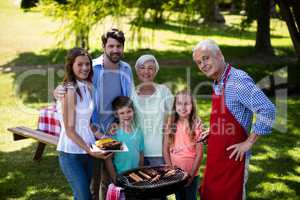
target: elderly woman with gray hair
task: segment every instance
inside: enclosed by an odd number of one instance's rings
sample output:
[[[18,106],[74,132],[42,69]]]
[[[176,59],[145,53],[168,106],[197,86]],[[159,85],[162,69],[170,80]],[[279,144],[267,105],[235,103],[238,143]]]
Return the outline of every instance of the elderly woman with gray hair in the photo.
[[[133,100],[136,112],[136,121],[138,125],[142,130],[144,134],[144,139],[145,149],[144,155],[145,157],[144,164],[153,166],[158,165],[164,164],[163,153],[163,128],[168,118],[171,114],[172,107],[173,103],[173,96],[171,92],[168,87],[162,84],[155,83],[154,80],[159,70],[159,65],[156,59],[153,55],[143,55],[138,58],[135,67],[139,83],[136,87],[135,91],[132,92],[131,99]]]

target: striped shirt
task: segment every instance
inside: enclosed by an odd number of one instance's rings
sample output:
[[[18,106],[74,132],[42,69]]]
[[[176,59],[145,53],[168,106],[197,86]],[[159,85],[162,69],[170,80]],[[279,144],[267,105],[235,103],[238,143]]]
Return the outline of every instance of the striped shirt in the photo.
[[[275,107],[272,102],[268,99],[261,89],[256,86],[252,78],[245,72],[231,67],[226,84],[225,91],[225,103],[230,112],[232,113],[236,120],[240,123],[247,133],[250,133],[251,129],[253,133],[260,135],[264,135],[271,132],[273,123],[275,119]],[[221,95],[224,83],[226,67],[222,76],[221,80],[217,84],[216,80],[213,85],[213,89],[217,95]],[[256,119],[255,123],[251,126],[254,112],[256,115]]]

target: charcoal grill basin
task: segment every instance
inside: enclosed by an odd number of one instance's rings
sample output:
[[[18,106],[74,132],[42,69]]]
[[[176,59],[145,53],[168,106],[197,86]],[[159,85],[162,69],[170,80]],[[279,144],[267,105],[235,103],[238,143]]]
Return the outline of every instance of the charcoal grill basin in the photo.
[[[135,183],[130,179],[128,175],[134,171],[137,175],[139,170],[143,171],[143,169],[149,169],[147,168],[153,169],[161,173],[165,168],[170,168],[164,164],[159,166],[147,166],[126,171],[117,176],[117,185],[124,188],[125,193],[126,197],[135,197],[143,199],[147,198],[151,198],[162,197],[167,195],[172,194],[182,189],[187,182],[188,174],[184,171],[179,168],[176,168],[176,174],[172,176],[168,177],[163,177],[158,181],[151,183],[146,180],[141,182]]]

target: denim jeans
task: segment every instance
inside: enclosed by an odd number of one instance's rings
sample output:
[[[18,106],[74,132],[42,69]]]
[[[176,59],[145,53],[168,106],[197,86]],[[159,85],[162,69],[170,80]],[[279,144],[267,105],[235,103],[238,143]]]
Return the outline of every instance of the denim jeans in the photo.
[[[89,155],[85,154],[72,154],[63,152],[59,152],[59,163],[62,171],[70,185],[72,189],[74,197],[75,200],[91,200],[90,185],[91,178],[92,174],[93,163],[92,159]]]
[[[183,189],[175,193],[176,199],[177,200],[197,200],[197,195],[198,187],[200,180],[199,176],[195,176],[192,182],[189,186],[182,188]]]
[[[92,175],[90,188],[92,197],[92,200],[99,200],[99,192],[100,186],[101,172],[100,174],[101,168],[101,160],[96,158],[93,158],[93,170]]]
[[[162,157],[144,157],[144,166],[157,166],[165,164],[164,158]]]

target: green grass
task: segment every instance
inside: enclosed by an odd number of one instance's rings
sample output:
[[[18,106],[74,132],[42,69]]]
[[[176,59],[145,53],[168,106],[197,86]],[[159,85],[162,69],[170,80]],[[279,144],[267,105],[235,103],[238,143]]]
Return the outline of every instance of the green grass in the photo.
[[[221,46],[227,58],[243,58],[253,56],[252,63],[261,63],[262,59],[257,59],[254,54],[255,34],[255,24],[244,31],[242,31],[239,24],[242,18],[241,16],[225,13],[226,25],[200,25],[188,26],[178,22],[176,16],[173,22],[158,26],[155,24],[145,23],[142,29],[142,42],[140,45],[130,29],[129,20],[131,16],[114,20],[109,17],[92,30],[90,37],[90,51],[97,54],[101,45],[100,40],[101,34],[107,29],[114,25],[118,25],[125,32],[126,38],[126,56],[127,60],[134,61],[143,50],[149,50],[162,59],[183,60],[187,62],[191,61],[190,52],[197,42],[203,39],[211,38],[217,41]],[[8,66],[12,67],[16,66],[41,65],[45,64],[62,63],[65,54],[65,50],[57,50],[54,37],[51,33],[59,27],[60,22],[44,16],[38,12],[24,12],[12,4],[12,1],[6,0],[0,1],[0,20],[1,24],[0,41],[0,66]],[[271,41],[277,56],[294,56],[291,40],[285,22],[277,19],[272,19],[271,24]],[[71,47],[67,42],[63,48],[67,49]]]
[[[2,26],[0,34],[0,65],[6,64],[9,60],[13,60],[19,53],[26,52],[32,52],[37,53],[46,48],[55,48],[54,44],[55,42],[54,38],[47,33],[57,27],[57,24],[46,18],[39,13],[33,12],[23,12],[11,3],[14,1],[6,0],[0,2],[0,19]],[[47,22],[47,25],[44,23]]]
[[[37,123],[38,110],[51,102],[51,94],[53,87],[62,80],[62,62],[69,45],[59,50],[55,48],[55,40],[48,32],[52,31],[60,24],[36,12],[24,12],[14,7],[11,0],[2,0],[0,4],[0,20],[1,24],[0,41],[0,68],[8,71],[0,71],[0,130],[1,134],[0,147],[0,199],[14,199],[18,200],[37,199],[72,199],[71,191],[60,170],[57,161],[57,154],[54,147],[47,146],[42,162],[32,162],[32,156],[37,144],[33,139],[12,142],[12,135],[5,129],[20,125],[35,128]],[[120,26],[125,31],[127,39],[125,58],[133,67],[136,58],[144,53],[152,53],[158,58],[161,68],[157,78],[158,82],[167,84],[174,91],[182,88],[189,84],[194,92],[199,85],[207,80],[196,68],[191,58],[191,49],[199,39],[212,38],[219,42],[226,56],[235,66],[239,66],[246,71],[258,82],[267,77],[271,77],[272,73],[288,65],[288,86],[286,83],[276,86],[276,89],[289,87],[289,94],[299,94],[299,64],[286,60],[286,56],[290,57],[294,55],[286,25],[281,21],[274,19],[271,24],[272,32],[272,41],[277,57],[257,57],[254,53],[253,46],[255,42],[255,24],[242,33],[239,27],[240,16],[226,14],[227,23],[223,25],[210,26],[200,25],[197,28],[183,25],[176,21],[155,28],[155,33],[151,29],[154,25],[146,22],[143,29],[143,44],[139,46],[136,40],[132,40],[127,18],[120,19]],[[283,102],[288,104],[287,132],[281,133],[275,129],[270,136],[261,137],[254,147],[250,168],[250,174],[248,184],[248,199],[300,199],[300,144],[299,115],[300,97],[290,97]],[[209,121],[210,105],[210,99],[205,98],[205,94],[210,94],[210,86],[204,86],[199,88],[195,94],[200,95],[198,101],[200,115],[207,125]],[[99,37],[103,30],[111,26],[111,19],[108,18],[103,24],[98,26],[92,34],[91,51],[94,57],[100,54],[98,47],[100,43]],[[276,101],[273,90],[266,90],[267,94],[273,96],[273,101]],[[201,177],[204,169],[204,163],[200,170]],[[276,123],[282,123],[283,119],[278,118]]]
[[[0,130],[2,134],[0,145],[0,196],[6,199],[62,199],[71,198],[71,193],[67,183],[60,172],[54,147],[47,147],[42,161],[38,163],[32,161],[33,152],[36,147],[36,142],[32,140],[13,142],[11,135],[5,129],[12,126],[21,125],[36,127],[38,114],[37,109],[45,105],[47,94],[47,90],[40,90],[47,87],[48,81],[42,76],[38,76],[34,75],[28,78],[22,85],[23,91],[19,94],[27,94],[19,96],[14,91],[14,73],[2,73],[0,76],[0,84],[5,87],[0,88],[1,109],[0,124]],[[300,139],[300,129],[298,124],[300,104],[300,98],[293,97],[287,99],[288,109],[288,128],[287,132],[283,133],[274,130],[271,136],[262,137],[253,148],[253,155],[250,167],[250,175],[248,185],[248,199],[299,199],[300,195],[298,188],[300,187],[300,147],[299,143]],[[194,67],[187,69],[179,67],[170,70],[170,66],[163,65],[156,80],[161,83],[167,83],[174,91],[185,86],[187,80],[185,75],[191,73],[191,86],[194,90],[198,83],[206,80]],[[210,107],[210,100],[202,97],[198,99],[199,113],[202,119],[208,124]],[[276,67],[265,68],[265,75],[272,72]],[[244,68],[254,75],[261,70],[251,70]],[[209,94],[209,88],[207,88],[207,93],[202,90],[199,94]],[[204,165],[201,166],[200,175],[202,176]],[[263,75],[256,75],[258,78]],[[61,77],[56,76],[57,80]]]

